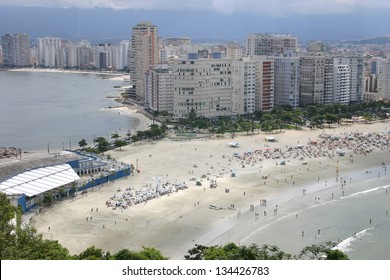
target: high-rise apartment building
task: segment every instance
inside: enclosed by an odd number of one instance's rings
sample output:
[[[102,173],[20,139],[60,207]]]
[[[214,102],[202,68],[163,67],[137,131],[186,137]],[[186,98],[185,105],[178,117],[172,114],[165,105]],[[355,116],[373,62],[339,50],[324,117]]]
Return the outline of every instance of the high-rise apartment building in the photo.
[[[51,37],[46,37],[42,38],[37,38],[38,58],[38,65],[46,67],[61,67],[61,54],[62,42],[61,38]]]
[[[160,112],[166,112],[170,115],[173,115],[173,104],[174,106],[173,99],[174,90],[173,83],[173,74],[171,69],[169,69],[167,64],[156,64],[153,69],[149,71],[147,75],[146,88],[146,101],[150,110]]]
[[[117,47],[115,55],[116,59],[116,68],[121,70],[122,69],[129,66],[129,53],[131,44],[129,40],[122,40]]]
[[[373,57],[370,61],[370,66],[369,70],[370,70],[369,74],[378,75],[381,64],[383,60],[383,58],[379,57]]]
[[[287,51],[292,52],[297,52],[297,38],[287,34],[252,34],[247,37],[246,47],[247,55],[277,55]]]
[[[390,60],[383,60],[381,64],[379,72],[378,93],[378,95],[379,99],[388,100],[390,100]]]
[[[299,106],[299,73],[300,57],[293,55],[284,55],[286,56],[271,57],[274,61],[274,92],[275,90],[274,98],[275,106],[287,105],[295,109]]]
[[[365,93],[377,93],[378,91],[378,75],[374,74],[372,74],[370,75],[365,77]],[[379,74],[379,69],[378,72]]]
[[[147,21],[146,23],[140,23],[133,27],[132,31],[131,46],[129,67],[130,73],[130,83],[133,85],[131,94],[135,95],[136,99],[141,101],[145,101],[145,92],[146,74],[152,68],[154,64],[158,63],[159,56],[158,35],[158,28]]]
[[[1,37],[2,50],[3,54],[3,64],[7,66],[25,66],[30,65],[30,59],[29,50],[30,46],[29,41],[29,36],[26,34],[6,34]]]
[[[325,67],[325,58],[322,54],[308,53],[300,57],[300,105],[317,104],[324,104],[324,89]]]
[[[209,118],[232,115],[232,60],[226,59],[197,59],[198,55],[197,53],[188,55],[192,58],[175,60],[173,66],[174,79],[173,83],[174,91],[174,119],[187,118],[193,109],[198,116]]]
[[[348,104],[350,103],[350,99],[351,93],[350,95],[351,85],[350,87],[351,81],[350,82],[351,77],[351,73],[350,68],[348,65],[335,65],[334,68],[334,83],[333,97],[334,95],[333,104],[349,105]]]
[[[243,59],[239,60],[232,60],[232,79],[233,83],[232,104],[232,112],[239,115],[246,114],[251,114],[255,112],[256,85],[257,79],[256,80],[257,70],[257,61],[252,60],[248,57],[244,57]]]
[[[354,103],[363,101],[364,91],[365,71],[364,62],[362,56],[357,54],[343,54],[342,56],[335,58],[334,65],[348,65],[350,69],[351,74],[350,83],[350,102]]]
[[[326,56],[324,62],[325,62],[324,75],[324,95],[323,104],[333,104],[335,99],[334,94],[334,59],[331,57]]]
[[[274,107],[274,60],[270,59],[265,56],[252,56],[251,59],[257,61],[256,70],[256,82],[255,105],[255,111],[271,111]]]

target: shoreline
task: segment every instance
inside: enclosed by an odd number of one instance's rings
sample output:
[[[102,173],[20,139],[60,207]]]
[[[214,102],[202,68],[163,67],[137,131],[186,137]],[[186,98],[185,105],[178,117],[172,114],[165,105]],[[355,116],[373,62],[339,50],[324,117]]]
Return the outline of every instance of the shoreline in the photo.
[[[114,253],[124,248],[137,250],[144,246],[154,247],[172,259],[182,259],[187,250],[198,244],[209,245],[215,243],[220,244],[230,240],[241,242],[242,236],[251,232],[258,224],[254,223],[254,213],[259,213],[258,222],[266,222],[271,220],[275,204],[279,206],[280,217],[299,211],[294,208],[288,210],[288,203],[302,197],[302,185],[318,184],[306,192],[309,199],[323,191],[324,178],[334,178],[337,167],[340,175],[377,166],[383,161],[388,165],[388,146],[385,153],[377,150],[365,155],[356,155],[352,164],[349,156],[329,158],[307,158],[308,166],[303,165],[299,159],[289,159],[285,165],[276,164],[281,160],[272,159],[264,160],[253,166],[249,164],[243,168],[238,160],[231,156],[235,152],[243,152],[257,148],[275,148],[296,145],[297,142],[306,143],[324,131],[318,130],[289,131],[275,135],[280,142],[272,143],[264,141],[266,134],[258,134],[250,136],[239,135],[234,138],[240,143],[240,148],[232,148],[227,145],[231,139],[206,139],[177,142],[166,139],[156,142],[150,142],[122,147],[122,151],[114,150],[107,152],[117,160],[133,164],[139,168],[140,172],[126,179],[116,181],[84,195],[78,196],[77,200],[67,200],[44,210],[32,219],[32,225],[46,238],[58,240],[73,253],[78,253],[92,245]],[[154,183],[158,177],[171,182],[187,182],[189,189],[175,192],[168,196],[164,196],[120,210],[114,210],[106,206],[105,202],[114,194],[123,193],[127,187],[132,186],[142,189],[146,183]],[[383,127],[389,124],[386,122],[367,125],[354,125],[323,130],[330,133],[339,133],[384,131]],[[205,173],[207,178],[219,174],[217,188],[209,188],[209,181],[203,177],[202,186],[197,186],[191,177],[201,178]],[[259,203],[260,199],[267,199],[267,216],[263,217]],[[237,177],[231,177],[230,172],[233,168],[236,172]],[[93,221],[86,222],[85,216],[93,216]],[[221,210],[210,209],[210,204],[221,208]],[[265,175],[270,175],[269,179],[261,179]],[[254,211],[250,211],[250,205],[254,205]],[[225,188],[231,189],[229,193],[224,192]],[[90,210],[99,207],[99,212]],[[299,203],[292,207],[303,207]],[[51,228],[50,234],[47,230],[49,224]],[[241,219],[236,219],[239,212]],[[315,201],[308,200],[312,205]]]
[[[112,71],[107,71],[107,72],[96,70],[97,71],[89,70],[77,70],[58,68],[44,68],[36,67],[38,68],[32,67],[24,67],[22,68],[15,68],[5,69],[2,71],[17,72],[46,72],[51,73],[49,72],[56,73],[62,73],[87,74],[113,75],[118,76],[125,75],[125,74]]]

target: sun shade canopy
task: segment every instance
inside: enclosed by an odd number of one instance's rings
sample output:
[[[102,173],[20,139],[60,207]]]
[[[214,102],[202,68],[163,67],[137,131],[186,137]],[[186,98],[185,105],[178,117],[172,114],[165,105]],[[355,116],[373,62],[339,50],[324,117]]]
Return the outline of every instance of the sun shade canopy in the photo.
[[[69,164],[61,164],[63,165],[58,165],[40,168],[35,169],[21,173],[11,178],[0,183],[0,190],[7,195],[17,195],[24,194],[29,197],[35,196],[40,194],[51,190],[71,183],[75,181],[81,179],[75,172]]]

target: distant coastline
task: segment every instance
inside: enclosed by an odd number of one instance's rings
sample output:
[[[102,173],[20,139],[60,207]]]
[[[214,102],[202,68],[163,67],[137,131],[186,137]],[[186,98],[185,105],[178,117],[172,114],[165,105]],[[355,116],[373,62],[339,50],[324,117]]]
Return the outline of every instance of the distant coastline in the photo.
[[[111,81],[113,79],[122,81],[128,81],[129,79],[129,74],[110,71],[103,71],[81,70],[77,70],[54,68],[42,68],[26,67],[24,68],[23,68],[2,69],[2,71],[17,72],[33,72],[54,73],[61,73],[82,74],[92,74],[109,76],[113,76],[116,78],[110,78]]]

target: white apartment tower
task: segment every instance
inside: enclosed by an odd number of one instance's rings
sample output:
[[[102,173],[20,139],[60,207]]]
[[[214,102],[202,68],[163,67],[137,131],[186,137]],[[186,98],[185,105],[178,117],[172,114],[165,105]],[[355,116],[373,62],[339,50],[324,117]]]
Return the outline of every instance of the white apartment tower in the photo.
[[[350,88],[351,78],[351,74],[350,67],[347,65],[334,65],[334,78],[333,95],[334,99],[333,100],[333,104],[349,105],[350,101],[350,95],[351,86]]]
[[[252,61],[249,57],[245,57],[241,60],[233,60],[232,65],[233,68],[232,73],[233,88],[232,101],[232,112],[239,115],[246,114],[250,114],[255,112],[256,85],[257,79],[256,80],[257,68],[257,62],[253,60]]]
[[[114,64],[113,66],[119,70],[121,70],[128,66],[129,62],[129,58],[130,42],[129,40],[122,40],[116,47],[113,51],[114,51],[113,55],[114,57],[113,62],[114,60]]]
[[[221,116],[228,116],[232,115],[232,93],[233,89],[232,82],[232,61],[228,59],[197,59],[197,54],[188,54],[191,58],[175,60],[173,65],[174,81],[174,111],[173,118],[178,119],[188,117],[190,112],[194,110],[198,116],[209,118],[213,118]]]
[[[341,57],[335,58],[334,63],[336,65],[348,65],[350,69],[351,74],[350,83],[350,102],[354,103],[355,102],[359,102],[363,101],[364,91],[364,83],[365,79],[364,62],[362,56],[355,54],[346,54]]]
[[[145,101],[145,85],[147,72],[152,68],[154,64],[158,63],[159,56],[158,33],[158,28],[149,22],[140,23],[133,27],[132,31],[131,46],[129,66],[130,74],[130,82],[133,87],[133,91],[131,93],[135,95],[136,99],[141,101]]]
[[[42,38],[37,38],[38,60],[38,65],[40,65],[46,67],[60,67],[61,65],[61,52],[62,42],[61,38],[51,37],[46,37]]]
[[[254,55],[276,55],[280,54],[284,52],[297,52],[297,38],[287,34],[250,34],[247,39],[246,46],[247,56]]]

